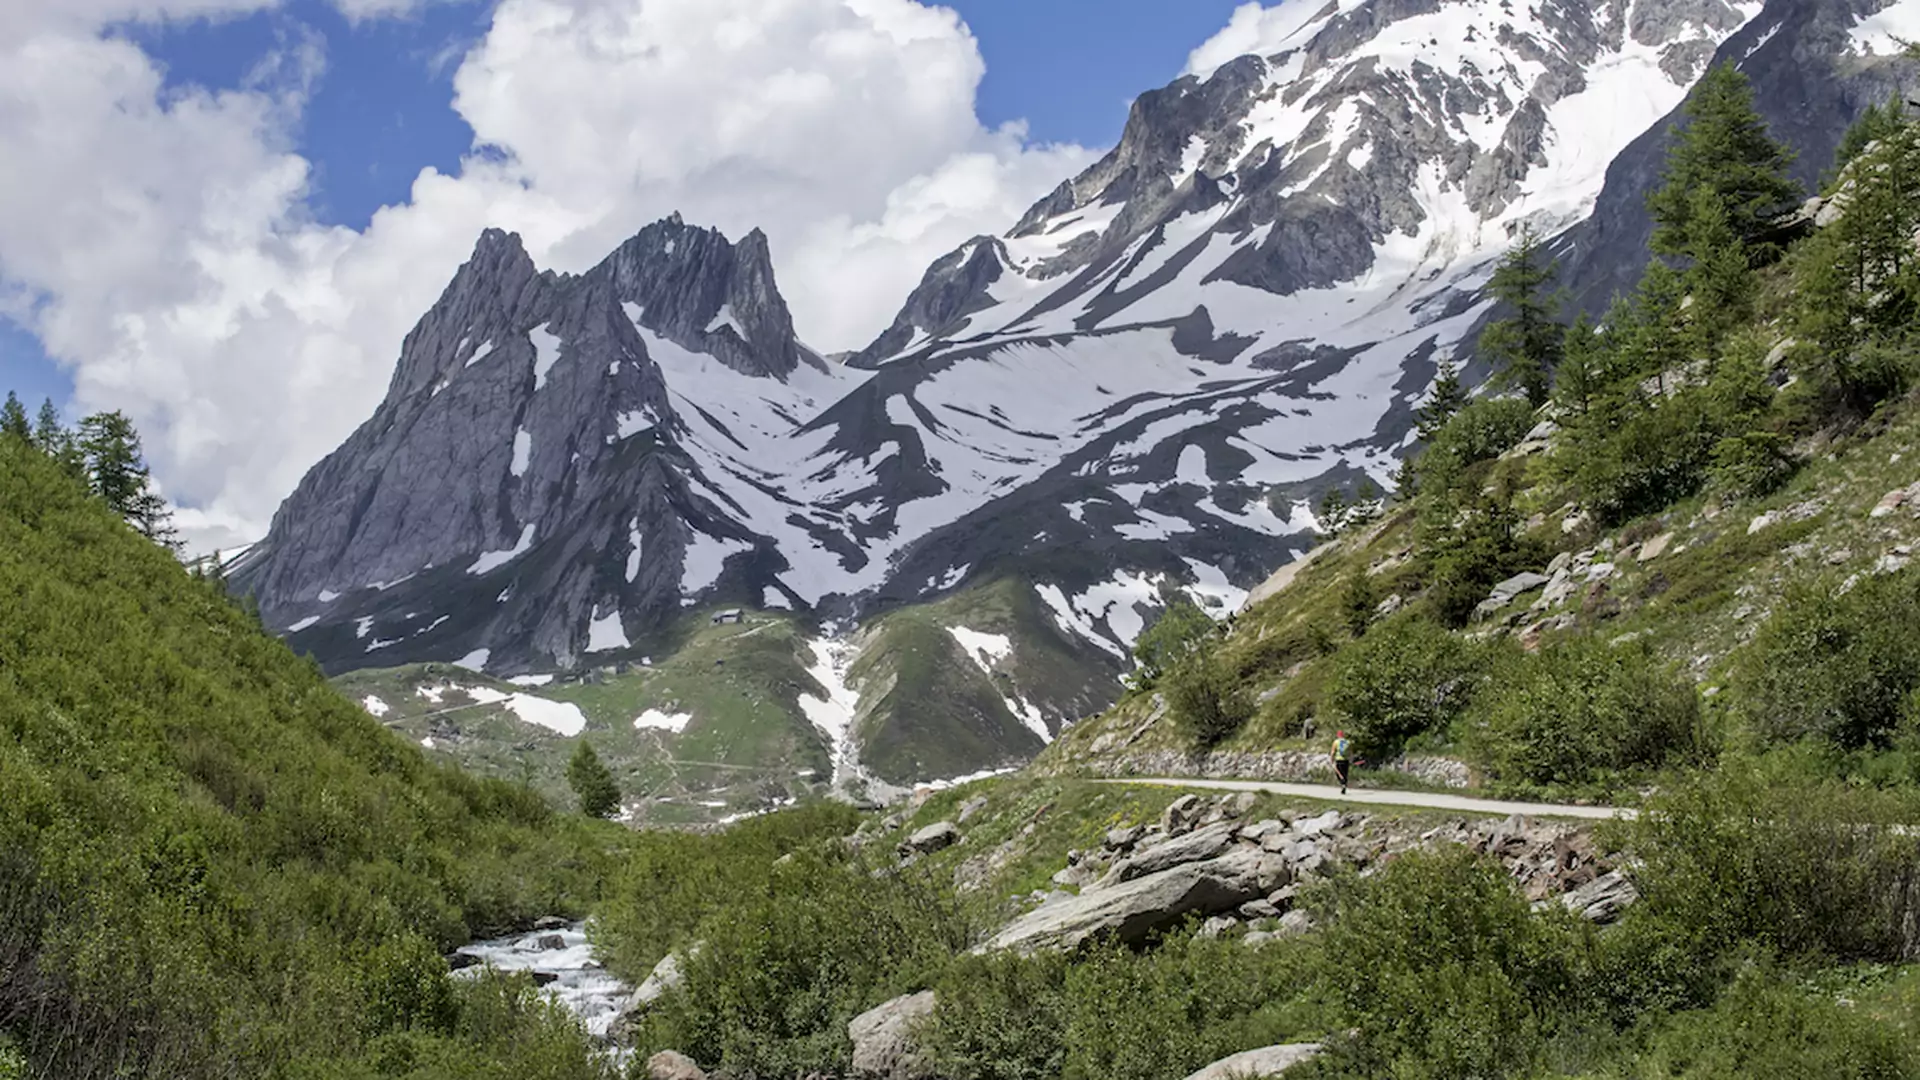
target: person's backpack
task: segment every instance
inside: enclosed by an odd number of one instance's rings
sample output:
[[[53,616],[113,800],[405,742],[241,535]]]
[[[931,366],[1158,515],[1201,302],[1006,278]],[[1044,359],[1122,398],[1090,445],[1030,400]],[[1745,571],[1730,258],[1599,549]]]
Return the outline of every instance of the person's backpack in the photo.
[[[1341,738],[1336,740],[1334,747],[1334,755],[1337,760],[1345,760],[1349,758],[1350,744],[1350,740],[1345,738]]]

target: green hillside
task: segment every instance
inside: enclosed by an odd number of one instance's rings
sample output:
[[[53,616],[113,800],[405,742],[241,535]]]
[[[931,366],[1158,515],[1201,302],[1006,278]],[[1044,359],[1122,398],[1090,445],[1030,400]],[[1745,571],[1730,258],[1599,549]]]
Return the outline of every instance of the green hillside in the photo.
[[[437,766],[327,686],[319,673],[72,481],[23,439],[0,436],[0,834],[0,1075],[77,1080],[96,1077],[594,1077],[602,1074],[582,1034],[532,999],[530,985],[450,982],[441,953],[472,938],[526,925],[540,915],[585,915],[627,834],[556,814],[534,793]]]

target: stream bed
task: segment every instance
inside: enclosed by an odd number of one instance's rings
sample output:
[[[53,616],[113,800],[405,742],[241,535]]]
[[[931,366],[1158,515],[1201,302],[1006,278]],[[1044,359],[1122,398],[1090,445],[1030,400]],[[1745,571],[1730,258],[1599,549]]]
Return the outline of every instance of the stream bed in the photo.
[[[500,939],[471,943],[456,950],[456,954],[473,958],[479,962],[454,972],[455,977],[475,977],[488,966],[503,972],[529,972],[542,984],[541,989],[577,1016],[591,1036],[611,1044],[610,1032],[634,991],[599,964],[581,923],[555,929],[535,931]]]

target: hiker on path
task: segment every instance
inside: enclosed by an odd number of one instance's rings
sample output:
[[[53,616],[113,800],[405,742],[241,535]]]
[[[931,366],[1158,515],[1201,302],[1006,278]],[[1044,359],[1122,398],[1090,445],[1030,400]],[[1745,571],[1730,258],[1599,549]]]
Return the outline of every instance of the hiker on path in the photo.
[[[1341,793],[1346,795],[1348,786],[1351,761],[1351,743],[1343,729],[1336,733],[1331,753],[1332,761],[1339,781]]]

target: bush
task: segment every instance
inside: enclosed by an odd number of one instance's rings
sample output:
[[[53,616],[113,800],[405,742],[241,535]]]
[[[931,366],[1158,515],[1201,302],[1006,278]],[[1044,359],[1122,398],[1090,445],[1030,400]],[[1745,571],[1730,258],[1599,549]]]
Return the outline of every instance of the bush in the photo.
[[[771,886],[768,868],[787,854],[820,846],[852,832],[861,821],[855,808],[838,802],[825,801],[741,822],[714,836],[656,830],[635,835],[631,853],[612,881],[593,926],[597,951],[611,969],[636,985],[671,951],[691,943],[696,928],[716,907],[753,895],[764,895]]]
[[[1920,957],[1920,839],[1906,830],[1920,815],[1920,803],[1911,792],[1879,793],[1833,783],[1809,784],[1745,769],[1725,770],[1699,778],[1657,799],[1633,828],[1633,849],[1644,864],[1636,876],[1645,897],[1635,915],[1690,931],[1667,940],[1687,943],[1697,964],[1739,945],[1764,945],[1789,957],[1906,962]]]
[[[1359,1036],[1341,1049],[1349,1073],[1400,1078],[1494,1077],[1526,1074],[1539,1057],[1558,1011],[1572,1006],[1579,974],[1577,941],[1567,921],[1535,918],[1502,867],[1463,850],[1406,854],[1374,878],[1349,880],[1328,900],[1325,979],[1331,994]]]
[[[945,1076],[981,1080],[1157,1080],[1181,1076],[1232,1053],[1303,1038],[1323,1029],[1325,1020],[1310,991],[1317,969],[1308,945],[1247,948],[1236,940],[1198,940],[1190,934],[1176,934],[1144,954],[1117,947],[1096,947],[1074,958],[1059,955],[966,957],[955,964],[938,985],[938,1006],[928,1038]]]
[[[1699,491],[1705,480],[1719,442],[1709,412],[1708,395],[1699,387],[1687,387],[1668,397],[1650,401],[1633,394],[1596,404],[1571,431],[1559,459],[1580,495],[1580,502],[1607,524],[1616,524],[1660,510]]]
[[[1794,984],[1770,965],[1759,965],[1742,972],[1712,1009],[1680,1015],[1664,1025],[1642,1058],[1641,1075],[1656,1077],[1684,1076],[1701,1080],[1743,1080],[1750,1077],[1811,1077],[1870,1080],[1920,1075],[1920,1049],[1898,1028]]]
[[[1139,689],[1148,689],[1200,648],[1216,631],[1217,624],[1184,593],[1175,593],[1153,625],[1141,634],[1133,649],[1138,668],[1134,678]]]
[[[1175,723],[1195,745],[1203,749],[1215,746],[1237,733],[1254,714],[1255,705],[1236,673],[1217,655],[1201,653],[1190,657],[1165,680],[1164,692]]]
[[[1757,730],[1777,742],[1816,737],[1842,749],[1886,748],[1904,723],[1919,721],[1910,703],[1920,688],[1920,637],[1912,629],[1920,624],[1920,575],[1898,574],[1865,578],[1849,591],[1830,584],[1801,587],[1790,592],[1744,653],[1735,679],[1748,717]]]
[[[1464,711],[1478,683],[1484,662],[1481,649],[1414,614],[1403,614],[1382,622],[1338,655],[1323,701],[1341,718],[1361,753],[1376,756],[1392,753],[1410,739],[1427,733],[1444,734]]]
[[[1682,756],[1699,753],[1702,738],[1699,701],[1691,685],[1654,657],[1644,645],[1609,646],[1587,637],[1547,647],[1535,655],[1517,657],[1497,668],[1471,709],[1471,722],[1481,753],[1495,777],[1539,785],[1586,784],[1638,768],[1656,768]]]
[[[773,1077],[835,1072],[851,1054],[846,1027],[860,1013],[896,995],[927,985],[970,940],[972,928],[957,907],[950,890],[916,869],[876,868],[838,854],[801,850],[794,859],[770,868],[760,864],[765,886],[742,895],[709,895],[707,913],[694,931],[703,946],[685,962],[685,991],[667,996],[647,1014],[636,1039],[643,1054],[674,1048],[728,1075]]]
[[[1425,454],[1449,457],[1463,466],[1495,458],[1521,442],[1537,422],[1534,408],[1523,398],[1492,398],[1472,401],[1454,415],[1438,433]]]

